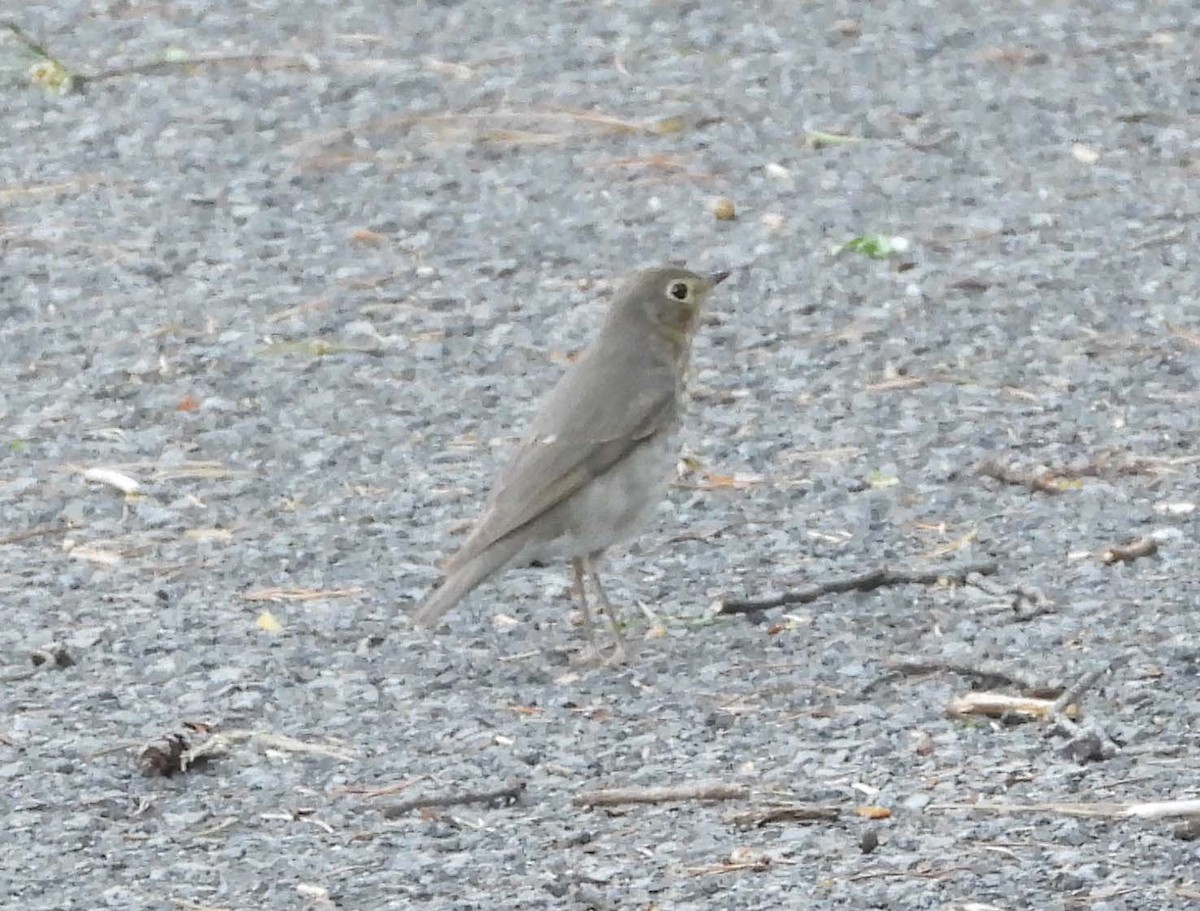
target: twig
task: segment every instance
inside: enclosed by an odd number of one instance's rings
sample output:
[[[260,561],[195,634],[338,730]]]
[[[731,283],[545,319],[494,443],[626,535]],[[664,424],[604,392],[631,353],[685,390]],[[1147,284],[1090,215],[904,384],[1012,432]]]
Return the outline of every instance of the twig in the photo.
[[[4,536],[0,536],[0,545],[5,545],[15,543],[32,538],[51,534],[55,532],[64,530],[59,524],[44,524]]]
[[[730,599],[720,602],[716,614],[749,614],[791,604],[811,603],[827,595],[858,591],[867,592],[883,587],[911,584],[931,585],[946,582],[964,583],[970,575],[990,575],[998,572],[998,565],[994,562],[964,564],[960,566],[923,570],[900,570],[882,566],[859,575],[836,579],[780,595],[759,599]]]
[[[457,128],[466,135],[477,136],[484,130],[509,129],[520,130],[529,125],[546,127],[542,134],[546,141],[553,135],[563,140],[601,134],[655,135],[662,132],[662,124],[656,120],[630,121],[596,112],[556,109],[481,109],[440,114],[407,114],[380,120],[356,129],[356,135],[371,135],[399,129],[423,128],[448,130]],[[336,141],[346,139],[346,128],[340,127],[299,139],[285,147],[285,153],[291,155],[305,153],[309,149],[327,146]]]
[[[926,863],[922,863],[917,868],[897,869],[893,868],[870,870],[850,876],[844,881],[849,882],[857,882],[881,878],[913,878],[936,881],[941,881],[951,878],[957,873],[962,872],[973,873],[974,871],[966,867],[949,867],[941,869],[934,869]]]
[[[83,91],[87,85],[105,80],[128,76],[157,75],[206,65],[245,64],[253,66],[279,65],[286,68],[311,69],[310,64],[301,57],[272,54],[220,54],[151,61],[110,69],[89,74],[73,72],[48,51],[46,47],[34,40],[15,23],[10,21],[0,21],[0,28],[6,28],[33,55],[50,64],[65,81],[65,93]]]
[[[191,479],[218,479],[250,477],[254,472],[228,468],[220,462],[196,460],[169,464],[150,461],[143,461],[123,463],[109,463],[105,467],[120,472],[151,472],[151,481],[156,482]],[[75,465],[66,465],[63,470],[72,471],[81,470]]]
[[[1118,662],[1102,664],[1081,675],[1075,682],[1065,689],[1058,697],[1055,704],[1055,710],[1059,711],[1067,705],[1078,700],[1080,696],[1095,685],[1103,675],[1116,667]]]
[[[1130,244],[1127,249],[1131,251],[1143,250],[1152,247],[1167,244],[1175,241],[1186,233],[1186,227],[1180,226],[1164,233],[1153,235],[1135,243]]]
[[[203,66],[234,65],[264,66],[276,65],[285,69],[311,69],[311,65],[301,57],[275,54],[245,54],[205,55],[175,59],[151,61],[105,70],[93,74],[77,75],[77,79],[88,84],[124,76],[157,75]]]
[[[30,54],[49,62],[65,73],[70,73],[58,58],[51,53],[45,47],[26,34],[24,30],[18,24],[6,19],[0,23],[0,27],[12,32],[13,37],[23,44]],[[73,76],[70,78],[79,78]]]
[[[1063,749],[1063,753],[1079,762],[1104,760],[1112,758],[1120,752],[1120,748],[1095,720],[1091,719],[1083,724],[1076,723],[1069,715],[1067,707],[1078,702],[1082,695],[1096,684],[1100,679],[1126,662],[1128,658],[1124,657],[1112,662],[1102,664],[1083,674],[1058,697],[1047,715],[1048,720],[1053,722],[1055,729],[1067,735],[1070,739]]]
[[[196,903],[188,900],[176,898],[169,898],[170,903],[176,907],[188,911],[233,911],[230,908],[207,905]]]
[[[1154,536],[1146,536],[1134,540],[1125,545],[1115,545],[1107,549],[1103,554],[1101,560],[1106,564],[1110,565],[1120,562],[1131,562],[1140,558],[1154,555],[1158,552],[1159,544],[1158,539]]]
[[[995,662],[981,662],[977,665],[935,658],[898,658],[887,661],[887,667],[901,675],[920,675],[944,672],[953,673],[977,679],[984,685],[1004,684],[1017,687],[1026,695],[1049,699],[1057,697],[1064,688],[1044,684],[1020,672],[1005,669]]]
[[[834,821],[840,816],[839,807],[830,806],[795,804],[762,807],[733,814],[728,817],[728,821],[738,828],[755,828],[776,822],[817,822]]]
[[[957,718],[973,715],[983,715],[989,717],[1022,716],[1029,718],[1052,718],[1057,702],[1052,700],[1022,696],[1010,696],[1005,694],[990,692],[972,692],[953,698],[946,706],[945,713],[948,717]],[[1060,714],[1074,718],[1079,716],[1078,707],[1073,703],[1058,710]]]
[[[264,749],[274,749],[285,752],[317,755],[348,762],[356,758],[354,754],[345,750],[321,744],[307,742],[285,735],[247,730],[236,730],[223,733],[225,737],[231,740],[247,740]]]
[[[978,469],[979,474],[1010,485],[1024,486],[1036,491],[1051,494],[1057,494],[1065,492],[1069,488],[1060,484],[1051,472],[1036,474],[1020,471],[1014,468],[989,460],[980,465]]]
[[[1028,813],[1053,813],[1077,817],[1159,819],[1186,818],[1200,818],[1200,799],[1173,800],[1124,804],[1114,803],[1090,803],[1076,802],[1028,804],[934,804],[929,806],[928,810],[969,810],[1009,814]]]
[[[603,789],[586,791],[572,798],[572,804],[579,806],[611,806],[640,803],[663,803],[696,800],[720,800],[743,799],[749,796],[750,791],[748,787],[717,782],[703,782],[698,784],[660,787]]]
[[[1126,807],[1124,815],[1132,817],[1147,819],[1182,818],[1191,818],[1200,817],[1200,799],[1175,800],[1133,803]]]
[[[490,808],[495,808],[511,806],[520,801],[527,787],[527,782],[517,779],[512,779],[502,788],[481,792],[462,792],[450,795],[418,797],[389,806],[382,810],[382,814],[385,819],[395,819],[417,809],[478,804],[483,804]]]
[[[136,493],[140,488],[139,482],[135,479],[118,471],[104,467],[93,467],[85,469],[81,467],[75,467],[85,480],[103,484],[110,486],[125,494]]]
[[[718,875],[745,871],[762,872],[767,871],[775,860],[769,855],[764,854],[747,860],[720,862],[709,866],[688,868],[686,872],[691,877]]]
[[[333,793],[359,796],[369,799],[396,794],[424,780],[427,776],[422,775],[411,778],[404,781],[373,788],[358,786],[348,786],[333,789]]]
[[[316,589],[290,588],[269,588],[244,592],[242,596],[244,600],[252,602],[269,601],[273,602],[296,601],[300,602],[324,599],[355,597],[364,593],[364,589],[360,587],[324,590]]]

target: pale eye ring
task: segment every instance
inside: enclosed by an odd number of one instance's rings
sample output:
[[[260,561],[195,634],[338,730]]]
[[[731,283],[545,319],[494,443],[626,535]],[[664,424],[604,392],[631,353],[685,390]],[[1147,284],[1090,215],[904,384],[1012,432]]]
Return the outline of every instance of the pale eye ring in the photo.
[[[682,302],[687,301],[691,293],[689,285],[685,282],[681,281],[674,281],[669,284],[667,291],[670,297]]]

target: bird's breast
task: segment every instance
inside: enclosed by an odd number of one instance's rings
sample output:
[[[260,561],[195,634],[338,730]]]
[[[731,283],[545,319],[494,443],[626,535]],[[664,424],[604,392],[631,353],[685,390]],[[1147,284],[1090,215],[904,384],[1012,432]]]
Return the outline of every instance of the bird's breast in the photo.
[[[663,499],[675,473],[680,441],[677,427],[670,427],[659,432],[632,450],[606,473],[595,478],[553,510],[553,517],[547,516],[558,533],[548,540],[530,545],[522,555],[525,560],[546,562],[584,556],[606,549],[637,534],[648,522]]]

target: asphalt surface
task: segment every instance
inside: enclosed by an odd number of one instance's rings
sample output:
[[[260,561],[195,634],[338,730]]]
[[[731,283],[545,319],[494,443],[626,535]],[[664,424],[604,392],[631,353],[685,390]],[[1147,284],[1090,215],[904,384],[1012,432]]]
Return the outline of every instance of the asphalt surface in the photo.
[[[1070,815],[1061,807],[1196,798],[1200,654],[1198,513],[1200,26],[1193,3],[688,3],[80,3],[26,2],[6,15],[87,80],[82,94],[48,94],[10,66],[0,101],[0,786],[2,906],[25,909],[733,908],[1098,909],[1185,907],[1200,901],[1197,847],[1170,821]],[[614,281],[631,268],[672,260],[736,272],[718,291],[696,351],[685,470],[650,530],[609,564],[609,593],[628,607],[639,655],[627,668],[593,669],[572,662],[582,642],[560,568],[514,572],[478,590],[434,636],[409,629],[404,614],[431,584],[539,396],[594,331]],[[947,701],[977,688],[1014,694],[1109,669],[1075,701],[1120,750],[1089,761],[1050,723],[946,716]],[[720,599],[778,593],[888,565],[908,571],[995,561],[987,580],[835,594],[748,618],[715,615]],[[744,798],[587,809],[571,800],[590,788],[711,782],[748,787]],[[226,752],[167,779],[140,774],[139,747],[179,731],[193,744],[223,734]],[[740,825],[736,817],[782,801],[836,808],[835,820]],[[397,802],[493,792],[513,785],[517,799],[383,812]],[[887,259],[836,247],[872,235],[904,240]],[[1109,564],[1106,551],[1149,536],[1158,552]],[[895,672],[903,658],[942,666],[926,674]],[[967,673],[998,664],[1009,683]],[[738,217],[713,216],[724,197]]]

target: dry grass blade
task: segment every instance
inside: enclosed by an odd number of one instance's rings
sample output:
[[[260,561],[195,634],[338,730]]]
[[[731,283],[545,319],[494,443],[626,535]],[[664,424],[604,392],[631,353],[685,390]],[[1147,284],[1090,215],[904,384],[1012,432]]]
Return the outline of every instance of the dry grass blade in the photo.
[[[219,462],[198,460],[167,464],[147,461],[109,464],[104,467],[109,470],[121,473],[130,472],[144,472],[149,473],[151,481],[159,481],[189,479],[247,477],[254,473],[248,471],[229,468]],[[71,470],[80,471],[79,466],[68,466]]]
[[[656,135],[663,131],[660,120],[634,121],[599,112],[564,109],[536,110],[506,110],[502,109],[428,115],[408,115],[384,119],[357,129],[356,136],[363,136],[422,127],[442,134],[464,137],[471,141],[508,134],[510,142],[519,139],[542,144],[601,134],[635,134]],[[287,154],[296,155],[337,142],[349,142],[346,130],[340,128],[312,135],[286,146],[283,151]]]
[[[69,180],[59,182],[16,186],[0,187],[0,203],[14,203],[24,198],[36,199],[44,196],[71,194],[97,186],[112,186],[118,183],[129,183],[112,181],[101,173],[90,173],[76,176]]]
[[[371,788],[359,786],[346,786],[332,789],[333,793],[359,796],[369,799],[392,795],[403,791],[427,779],[428,776],[420,775],[397,783]]]
[[[365,589],[357,587],[341,589],[270,588],[249,591],[243,594],[243,599],[250,602],[302,602],[325,599],[355,597],[364,593]]]
[[[216,479],[243,477],[251,476],[251,472],[243,470],[230,469],[216,462],[194,462],[182,464],[178,466],[156,466],[153,476],[155,480]]]
[[[45,524],[4,536],[0,536],[0,545],[6,545],[41,536],[52,534],[56,532],[65,531],[62,527],[56,524]]]
[[[672,172],[688,171],[690,164],[689,159],[682,155],[661,153],[656,154],[616,159],[602,164],[606,168],[635,169],[654,169]]]
[[[325,310],[330,302],[330,298],[319,298],[278,311],[267,316],[266,323],[272,324],[303,316],[315,311]]]
[[[551,116],[565,117],[575,121],[587,123],[610,131],[628,133],[659,133],[658,121],[646,122],[639,122],[626,120],[610,115],[589,111],[583,111],[575,109],[556,109],[544,113]]]
[[[568,137],[562,134],[509,129],[500,129],[479,133],[476,138],[482,141],[513,145],[552,145],[565,141]]]
[[[1173,336],[1196,348],[1200,348],[1200,334],[1174,325],[1168,325],[1168,329]]]

